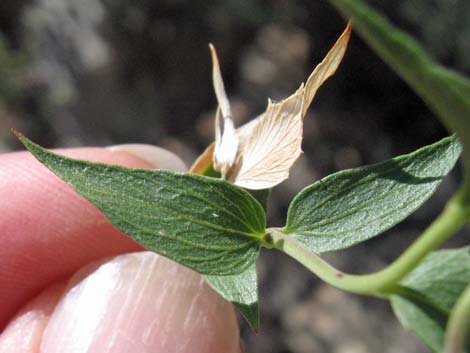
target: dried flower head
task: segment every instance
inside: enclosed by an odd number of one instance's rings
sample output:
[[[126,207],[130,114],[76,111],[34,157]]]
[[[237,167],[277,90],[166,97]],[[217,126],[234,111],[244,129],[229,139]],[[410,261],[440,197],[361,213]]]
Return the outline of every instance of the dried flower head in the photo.
[[[302,152],[301,147],[303,131],[303,119],[319,87],[330,77],[335,73],[345,53],[351,32],[351,22],[347,27],[319,65],[314,70],[309,77],[306,84],[301,86],[294,94],[279,102],[268,101],[267,110],[260,116],[235,131],[230,106],[224,87],[217,55],[214,47],[210,44],[213,66],[213,83],[219,107],[216,114],[215,143],[208,147],[191,168],[192,172],[199,173],[206,169],[212,161],[215,170],[221,173],[223,178],[239,186],[249,189],[266,189],[275,186],[288,178],[290,169]]]

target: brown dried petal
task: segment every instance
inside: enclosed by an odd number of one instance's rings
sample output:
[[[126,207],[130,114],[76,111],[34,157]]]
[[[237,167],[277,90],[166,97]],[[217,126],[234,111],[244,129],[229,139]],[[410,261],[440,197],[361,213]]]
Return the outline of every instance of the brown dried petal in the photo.
[[[239,186],[250,189],[264,189],[273,187],[289,177],[289,170],[301,153],[302,129],[303,129],[302,116],[304,97],[304,89],[303,84],[295,94],[278,103],[269,102],[266,112],[259,117],[251,129],[245,129],[246,133],[240,134],[240,145],[234,167],[229,176],[228,180]]]
[[[351,22],[348,22],[346,28],[333,46],[329,51],[320,64],[318,64],[307,80],[305,91],[305,102],[303,110],[303,116],[304,116],[319,88],[326,80],[334,74],[342,60],[346,51],[350,36],[352,27]]]
[[[213,66],[213,82],[214,88],[219,105],[215,120],[215,145],[213,159],[214,169],[221,172],[223,178],[226,178],[227,174],[234,164],[238,148],[238,137],[234,127],[230,105],[225,91],[218,60],[215,48],[210,44]],[[221,119],[220,113],[223,115]]]

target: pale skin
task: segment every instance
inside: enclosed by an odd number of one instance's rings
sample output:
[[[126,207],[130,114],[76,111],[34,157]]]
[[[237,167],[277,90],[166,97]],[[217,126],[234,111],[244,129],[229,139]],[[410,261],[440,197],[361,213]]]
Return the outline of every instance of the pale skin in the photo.
[[[27,152],[0,154],[0,353],[51,353],[55,352],[118,353],[132,352],[153,353],[189,352],[196,353],[240,353],[238,326],[233,308],[204,283],[200,275],[158,255],[148,252],[112,226],[97,209],[39,163]],[[166,151],[149,146],[126,145],[115,148],[85,148],[62,150],[57,152],[75,158],[133,167],[183,170],[184,166],[178,158]]]

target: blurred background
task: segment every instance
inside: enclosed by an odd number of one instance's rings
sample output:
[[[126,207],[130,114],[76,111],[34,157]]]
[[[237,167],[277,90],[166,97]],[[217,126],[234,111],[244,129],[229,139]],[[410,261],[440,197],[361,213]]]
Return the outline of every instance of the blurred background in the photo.
[[[280,99],[295,91],[323,57],[345,27],[345,22],[326,1],[191,0],[1,0],[0,5],[0,153],[22,149],[9,130],[14,127],[36,142],[46,147],[97,146],[125,143],[148,143],[162,146],[176,153],[189,165],[213,138],[213,120],[216,103],[211,84],[211,66],[208,45],[210,41],[217,47],[227,90],[238,126],[265,110],[267,98]],[[269,215],[271,225],[282,225],[288,205],[293,196],[305,186],[320,178],[338,170],[375,162],[410,151],[444,137],[447,133],[420,100],[357,36],[353,35],[346,56],[337,73],[320,90],[309,110],[305,125],[304,154],[291,172],[291,178],[272,192]],[[262,253],[258,266],[260,282],[261,330],[257,336],[241,321],[241,330],[248,353],[302,353],[323,352],[354,353],[428,352],[415,338],[400,327],[386,302],[343,293],[326,285],[287,256],[272,251]],[[377,0],[368,2],[381,9],[395,24],[413,34],[440,63],[468,75],[470,71],[470,2],[463,0]],[[459,176],[457,170],[443,184],[430,202],[404,222],[377,239],[331,255],[326,258],[346,272],[364,273],[378,270],[395,259],[439,211],[456,186]],[[469,242],[468,229],[445,245],[456,246]]]

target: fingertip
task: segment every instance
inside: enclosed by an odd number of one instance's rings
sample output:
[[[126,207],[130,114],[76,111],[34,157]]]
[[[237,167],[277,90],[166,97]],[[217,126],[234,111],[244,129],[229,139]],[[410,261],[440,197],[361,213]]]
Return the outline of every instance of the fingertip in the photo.
[[[15,311],[30,298],[42,290],[44,286],[62,277],[70,275],[79,268],[91,261],[108,256],[141,250],[141,246],[114,228],[98,209],[78,194],[68,185],[57,177],[27,152],[17,152],[0,155],[0,222],[0,277],[2,281],[0,288],[0,331]],[[147,146],[144,152],[139,153],[113,148],[84,148],[57,150],[55,152],[72,158],[136,168],[159,168],[164,164],[166,168],[178,167],[178,158],[170,156],[159,148]],[[153,154],[166,155],[158,161],[158,157],[149,158]]]
[[[142,252],[118,256],[103,263],[98,263],[76,274],[69,284],[67,291],[57,307],[44,334],[41,349],[50,353],[67,351],[80,352],[107,352],[120,353],[148,351],[166,353],[177,352],[184,353],[195,352],[202,353],[239,352],[238,324],[231,304],[225,301],[207,286],[200,275],[169,260],[150,252]]]
[[[183,161],[175,154],[165,149],[156,146],[144,144],[124,144],[120,145],[116,145],[107,147],[108,150],[118,152],[126,152],[139,158],[153,166],[154,168],[171,170],[183,172],[187,170],[187,168]]]
[[[20,353],[26,353],[39,352],[39,348],[44,330],[47,325],[49,318],[65,287],[65,282],[60,282],[52,285],[47,288],[20,310],[10,322],[0,336],[0,353],[9,353],[13,352]]]

